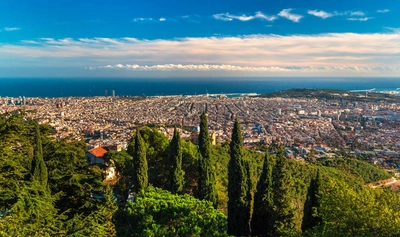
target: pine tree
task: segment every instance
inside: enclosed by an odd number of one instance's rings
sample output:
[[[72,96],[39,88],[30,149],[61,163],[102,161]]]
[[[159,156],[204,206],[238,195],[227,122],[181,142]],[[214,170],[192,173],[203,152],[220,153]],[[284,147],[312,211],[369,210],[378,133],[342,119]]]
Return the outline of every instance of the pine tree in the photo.
[[[273,182],[272,172],[275,164],[275,160],[267,152],[264,159],[263,170],[257,185],[257,189],[254,198],[254,204],[253,213],[252,217],[251,224],[252,235],[257,236],[268,236],[271,230],[271,217],[273,205],[273,192],[272,188]]]
[[[135,141],[133,163],[133,180],[134,190],[137,192],[147,188],[148,184],[148,168],[146,156],[146,151],[145,144],[141,136],[139,128],[136,132]]]
[[[304,206],[304,212],[302,224],[302,231],[305,231],[321,224],[322,220],[321,216],[319,215],[320,201],[320,195],[321,189],[320,184],[321,186],[321,179],[320,172],[318,169],[316,177],[311,180],[310,186],[308,190],[307,199]]]
[[[249,170],[244,161],[243,160],[243,155],[242,151],[243,143],[240,125],[236,117],[232,134],[232,139],[230,145],[230,157],[228,169],[228,218],[228,234],[236,236],[248,236],[249,234],[250,207],[249,190],[250,189],[249,182]]]
[[[296,232],[294,220],[294,210],[292,206],[292,195],[291,190],[293,187],[290,173],[289,172],[288,163],[287,159],[284,154],[284,148],[281,146],[277,148],[277,160],[273,170],[273,202],[274,206],[272,214],[272,220],[273,228],[271,232],[273,236],[287,236],[291,235]]]
[[[42,141],[39,126],[36,122],[35,127],[35,135],[34,140],[35,138],[34,154],[34,158],[32,168],[33,166],[33,175],[31,176],[33,181],[38,181],[42,186],[47,188],[48,177],[48,173],[47,168],[43,159],[43,154]]]
[[[199,140],[199,151],[200,155],[199,160],[199,169],[198,192],[198,198],[201,200],[206,200],[212,202],[214,207],[217,207],[218,200],[218,196],[215,184],[215,177],[213,165],[211,158],[211,154],[210,139],[208,132],[208,125],[207,118],[205,112],[203,112],[200,119],[200,132],[198,142]]]
[[[170,189],[171,193],[176,194],[181,194],[183,190],[184,178],[184,172],[182,169],[182,152],[181,148],[180,135],[177,129],[175,127],[174,131],[174,135],[171,141],[170,146],[170,153],[169,151],[171,169],[170,170]]]

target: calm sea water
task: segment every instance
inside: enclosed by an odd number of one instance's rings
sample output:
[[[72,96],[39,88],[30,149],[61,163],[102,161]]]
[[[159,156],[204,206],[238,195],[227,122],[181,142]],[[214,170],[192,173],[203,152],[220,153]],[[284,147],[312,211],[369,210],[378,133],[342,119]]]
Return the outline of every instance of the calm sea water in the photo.
[[[376,90],[395,90],[400,87],[400,77],[398,78],[194,78],[186,79],[182,78],[176,79],[146,79],[110,78],[106,79],[80,78],[56,78],[52,79],[48,78],[0,78],[0,96],[4,97],[7,96],[15,97],[19,96],[34,97],[56,97],[79,96],[103,96],[106,89],[110,96],[113,89],[118,97],[124,95],[137,96],[144,95],[148,96],[163,95],[190,95],[210,93],[210,94],[225,93],[266,93],[295,88],[322,88],[352,90],[360,90],[376,88]]]

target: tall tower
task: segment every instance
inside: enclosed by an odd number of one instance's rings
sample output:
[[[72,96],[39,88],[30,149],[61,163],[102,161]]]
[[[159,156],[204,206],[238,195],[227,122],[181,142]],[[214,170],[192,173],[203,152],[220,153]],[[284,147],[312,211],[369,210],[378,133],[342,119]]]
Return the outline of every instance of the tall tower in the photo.
[[[104,92],[104,96],[107,97],[108,93],[108,91],[106,89]]]
[[[112,97],[115,97],[115,90],[112,90]]]

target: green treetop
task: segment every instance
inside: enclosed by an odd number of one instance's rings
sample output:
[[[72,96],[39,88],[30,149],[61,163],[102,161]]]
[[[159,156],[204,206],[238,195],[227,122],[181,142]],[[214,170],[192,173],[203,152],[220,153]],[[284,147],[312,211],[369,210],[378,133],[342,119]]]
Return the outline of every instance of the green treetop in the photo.
[[[34,165],[32,166],[34,170],[33,171],[32,180],[35,180],[39,182],[43,187],[47,187],[48,177],[48,171],[43,159],[43,155],[42,140],[40,132],[39,126],[36,122],[35,127],[35,134],[34,141],[35,139],[34,154]]]
[[[267,152],[264,159],[263,170],[260,178],[257,184],[257,189],[254,198],[254,205],[252,218],[251,223],[252,235],[259,236],[267,236],[271,229],[271,212],[273,208],[273,192],[272,188],[273,182],[272,172],[275,164],[275,159],[268,154],[270,153]]]
[[[236,236],[249,236],[250,202],[248,195],[249,189],[248,170],[243,159],[243,153],[242,151],[243,143],[240,125],[236,117],[232,134],[232,139],[230,145],[230,158],[228,168],[228,234]]]
[[[174,135],[171,141],[170,146],[170,153],[169,151],[171,169],[170,170],[170,189],[171,193],[176,194],[181,194],[183,190],[184,180],[184,172],[182,169],[182,152],[181,148],[180,135],[177,129],[175,127],[174,131]]]
[[[136,132],[135,141],[135,146],[133,160],[133,181],[134,189],[135,191],[139,191],[144,189],[147,188],[148,184],[148,168],[146,156],[146,152],[145,145],[140,133],[140,132],[139,128]]]
[[[273,202],[274,206],[272,214],[272,221],[273,225],[272,236],[289,236],[296,232],[295,228],[296,228],[294,221],[294,210],[292,206],[292,195],[291,191],[293,187],[292,182],[292,178],[290,174],[288,165],[288,161],[284,154],[284,148],[281,146],[277,148],[277,157],[276,164],[273,170]]]
[[[210,140],[208,132],[208,125],[207,118],[205,112],[203,112],[200,119],[200,123],[199,146],[199,151],[200,155],[199,162],[199,169],[198,192],[198,198],[202,200],[206,200],[212,202],[215,208],[217,206],[218,198],[217,191],[215,185],[215,177],[213,165],[211,158],[211,153]]]
[[[302,231],[305,231],[319,225],[322,221],[322,219],[319,213],[320,206],[321,186],[321,181],[322,183],[320,172],[318,169],[316,177],[311,180],[310,186],[308,190],[307,199],[304,206],[304,212],[302,224]]]

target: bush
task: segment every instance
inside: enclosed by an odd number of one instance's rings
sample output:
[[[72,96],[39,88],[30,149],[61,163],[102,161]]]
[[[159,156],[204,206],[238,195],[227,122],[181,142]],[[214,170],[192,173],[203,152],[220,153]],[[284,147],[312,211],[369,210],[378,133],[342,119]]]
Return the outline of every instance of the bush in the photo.
[[[167,191],[160,189],[151,187],[144,191],[136,194],[135,201],[127,203],[126,210],[118,213],[116,218],[119,219],[117,228],[118,236],[226,236],[227,227],[226,218],[222,213],[214,209],[211,202],[198,200],[188,195],[179,196],[174,195]]]

